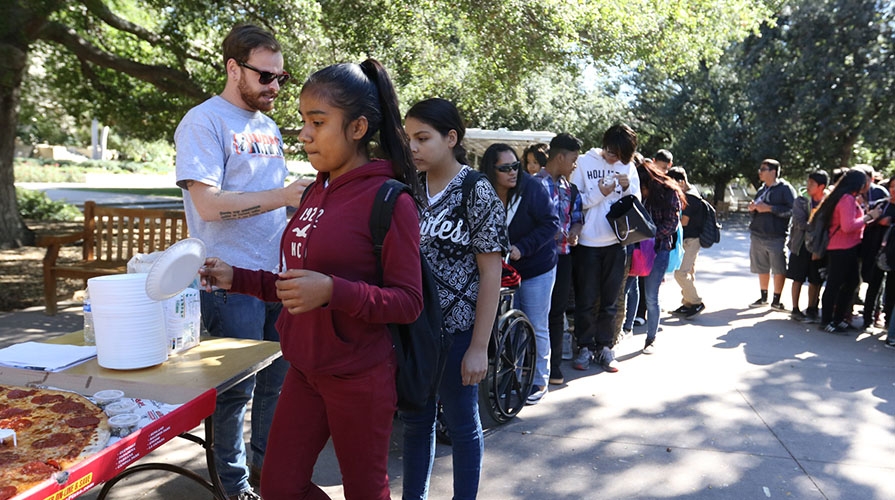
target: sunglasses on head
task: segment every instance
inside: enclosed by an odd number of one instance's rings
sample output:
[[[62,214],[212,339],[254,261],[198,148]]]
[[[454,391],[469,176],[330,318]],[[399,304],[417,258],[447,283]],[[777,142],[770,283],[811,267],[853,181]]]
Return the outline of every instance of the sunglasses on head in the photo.
[[[511,171],[517,171],[520,167],[520,161],[516,161],[509,164],[498,165],[494,168],[498,171],[503,173],[507,173]]]
[[[276,80],[279,86],[283,86],[291,77],[289,73],[284,71],[282,74],[278,74],[260,70],[244,62],[238,62],[239,66],[253,71],[259,74],[259,83],[263,85],[267,85]]]

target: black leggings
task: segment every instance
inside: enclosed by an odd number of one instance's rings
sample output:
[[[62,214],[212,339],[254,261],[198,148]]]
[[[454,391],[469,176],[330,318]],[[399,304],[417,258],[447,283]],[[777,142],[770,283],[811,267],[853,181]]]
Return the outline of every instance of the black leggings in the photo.
[[[549,329],[551,349],[551,377],[560,373],[560,367],[562,360],[562,343],[564,331],[564,320],[569,301],[569,291],[572,287],[572,254],[558,255],[558,261],[556,271],[556,277],[553,290],[549,315]]]
[[[849,318],[851,314],[850,306],[860,282],[858,258],[859,245],[848,249],[827,251],[827,279],[822,298],[822,309],[821,314],[823,325],[832,322],[838,323]]]

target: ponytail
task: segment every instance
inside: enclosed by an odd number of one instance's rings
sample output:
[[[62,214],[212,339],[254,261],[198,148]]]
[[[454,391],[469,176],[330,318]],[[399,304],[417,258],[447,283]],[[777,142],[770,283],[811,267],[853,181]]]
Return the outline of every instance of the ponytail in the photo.
[[[402,124],[397,95],[391,80],[384,67],[377,60],[370,58],[359,64],[363,72],[375,86],[377,90],[381,120],[379,127],[379,144],[384,153],[391,160],[395,177],[400,181],[410,186],[417,197],[421,199],[422,190],[413,160],[408,138]]]

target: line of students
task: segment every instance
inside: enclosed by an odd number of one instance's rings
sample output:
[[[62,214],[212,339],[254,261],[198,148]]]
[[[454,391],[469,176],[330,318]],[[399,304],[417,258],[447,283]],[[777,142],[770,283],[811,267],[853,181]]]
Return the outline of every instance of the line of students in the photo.
[[[298,107],[304,125],[298,137],[318,175],[283,232],[276,253],[277,268],[232,265],[218,256],[209,257],[200,273],[205,292],[255,297],[265,303],[283,305],[276,324],[287,369],[269,431],[260,477],[260,493],[269,500],[292,498],[324,499],[329,497],[312,481],[313,468],[324,445],[332,438],[347,499],[389,499],[388,450],[396,406],[394,353],[387,323],[408,323],[421,312],[420,246],[439,284],[445,328],[454,338],[438,394],[453,443],[454,499],[476,498],[483,455],[482,429],[479,420],[477,386],[487,373],[489,341],[499,299],[502,258],[505,254],[523,277],[516,303],[531,318],[537,338],[536,384],[528,403],[538,403],[551,383],[563,383],[560,367],[562,320],[573,263],[581,271],[576,274],[576,319],[580,351],[574,367],[586,368],[594,355],[609,372],[617,370],[612,348],[616,298],[624,278],[625,252],[603,219],[610,204],[628,192],[640,197],[640,178],[630,161],[636,147],[636,133],[622,124],[605,131],[602,148],[590,151],[577,171],[581,141],[562,133],[552,140],[545,164],[534,177],[524,170],[510,146],[493,144],[482,157],[480,178],[464,202],[462,180],[475,172],[465,164],[464,125],[455,105],[443,99],[428,99],[415,104],[401,120],[395,87],[385,69],[373,58],[358,64],[335,64],[315,72],[302,85]],[[436,400],[420,411],[399,413],[404,425],[404,498],[426,499],[434,457]],[[227,60],[242,97],[253,101],[252,114],[269,110],[279,87],[287,81],[280,57],[269,64],[252,65],[238,59],[250,58],[263,49],[249,47],[248,55]],[[400,195],[381,253],[381,275],[368,225],[373,199],[380,186],[391,177],[408,184],[415,196]],[[653,195],[675,186],[653,179],[645,187]],[[233,498],[256,498],[241,478]],[[257,74],[259,90],[249,88],[246,69]]]
[[[890,202],[895,185],[890,178],[885,186],[874,184],[872,167],[860,165],[850,169],[838,169],[834,172],[833,187],[827,190],[830,178],[826,171],[818,170],[808,175],[806,185],[806,196],[797,197],[794,202],[788,242],[789,256],[786,277],[792,281],[792,310],[790,316],[793,320],[808,323],[820,323],[820,328],[830,333],[844,334],[851,330],[860,329],[869,330],[882,323],[877,320],[885,316],[885,327],[889,326],[895,301],[895,273],[883,271],[877,264],[877,256],[885,240],[892,233],[886,230],[892,225],[895,208]],[[828,221],[825,229],[831,237],[825,255],[813,255],[805,245],[808,221],[813,217]],[[861,325],[852,326],[852,317],[861,281],[867,283]],[[806,280],[809,284],[807,306],[804,312],[800,309],[801,289]]]

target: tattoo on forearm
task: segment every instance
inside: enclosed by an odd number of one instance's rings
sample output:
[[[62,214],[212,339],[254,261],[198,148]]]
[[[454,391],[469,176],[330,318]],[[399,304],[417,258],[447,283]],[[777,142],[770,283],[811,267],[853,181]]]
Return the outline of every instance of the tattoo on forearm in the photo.
[[[265,212],[260,205],[256,205],[258,206],[250,207],[236,211],[224,211],[220,212],[221,220],[234,220],[239,219],[246,218],[258,215]]]

